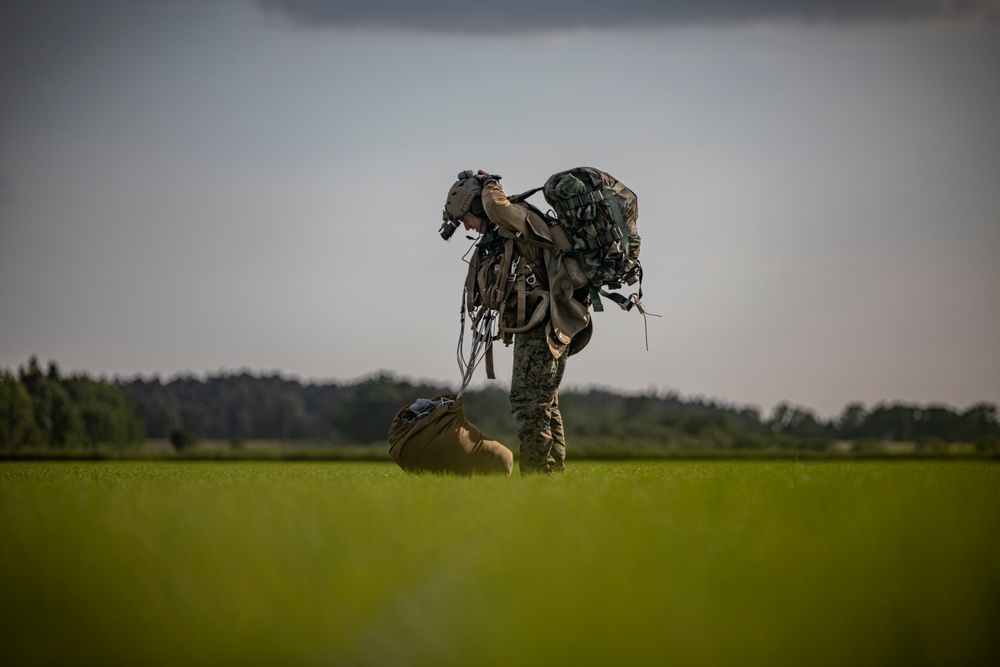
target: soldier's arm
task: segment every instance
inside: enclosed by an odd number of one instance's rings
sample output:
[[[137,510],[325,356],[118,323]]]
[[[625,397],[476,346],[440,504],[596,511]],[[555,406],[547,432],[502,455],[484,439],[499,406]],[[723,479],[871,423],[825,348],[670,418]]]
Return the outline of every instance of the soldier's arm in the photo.
[[[482,197],[483,207],[489,219],[497,225],[521,234],[528,234],[529,230],[526,218],[526,211],[522,208],[511,204],[497,181],[488,178],[484,183]]]

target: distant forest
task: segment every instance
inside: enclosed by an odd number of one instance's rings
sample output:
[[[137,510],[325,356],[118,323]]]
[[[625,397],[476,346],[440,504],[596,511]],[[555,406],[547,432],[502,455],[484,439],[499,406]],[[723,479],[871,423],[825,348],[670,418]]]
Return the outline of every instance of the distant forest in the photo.
[[[145,438],[144,426],[134,411],[129,395],[112,384],[80,374],[64,377],[55,362],[48,363],[47,371],[43,371],[33,356],[26,367],[20,368],[17,375],[0,369],[0,447],[43,446],[59,448],[91,447],[101,444],[125,445],[142,442]]]
[[[47,445],[52,447],[137,442],[145,438],[179,441],[212,440],[236,442],[254,440],[323,442],[333,445],[384,443],[392,419],[400,409],[415,400],[454,392],[452,387],[416,382],[383,372],[352,383],[305,384],[276,374],[222,373],[201,378],[184,374],[163,382],[159,377],[99,380],[82,375],[63,377],[53,362],[44,373],[34,357],[16,373],[0,370],[0,446]],[[782,402],[766,417],[755,407],[650,392],[633,394],[595,388],[560,391],[560,403],[568,438],[606,447],[645,445],[678,449],[765,449],[769,448],[828,449],[835,441],[872,442],[906,442],[926,451],[945,449],[952,443],[964,443],[982,451],[1000,451],[1000,424],[996,405],[982,402],[960,411],[944,405],[881,403],[868,408],[860,402],[850,403],[834,419],[824,420],[805,407]],[[466,393],[466,416],[487,433],[509,443],[516,443],[506,390],[490,387]]]
[[[861,403],[849,403],[837,418],[824,420],[807,408],[782,402],[765,418],[756,407],[739,406],[669,393],[626,394],[607,389],[561,390],[560,405],[568,435],[607,443],[641,441],[669,442],[679,447],[751,448],[772,446],[825,447],[834,440],[907,441],[930,450],[947,443],[970,443],[987,450],[1000,448],[1000,427],[996,405],[981,403],[960,412],[943,405],[922,406],[902,403],[886,403],[867,408]],[[455,392],[452,387],[414,382],[384,372],[351,384],[305,384],[276,375],[220,374],[201,379],[189,375],[168,380],[135,378],[117,383],[131,398],[149,437],[162,438],[179,427],[202,439],[309,439],[352,444],[383,442],[395,413],[414,400]],[[506,389],[484,388],[466,393],[466,416],[486,432],[507,442],[516,442]]]

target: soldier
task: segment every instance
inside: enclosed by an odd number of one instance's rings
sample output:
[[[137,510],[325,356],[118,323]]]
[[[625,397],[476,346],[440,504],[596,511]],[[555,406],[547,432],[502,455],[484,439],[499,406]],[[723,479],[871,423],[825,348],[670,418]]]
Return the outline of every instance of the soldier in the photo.
[[[520,446],[520,474],[564,472],[565,440],[557,393],[565,370],[567,357],[581,350],[588,343],[592,330],[588,281],[574,259],[549,249],[553,246],[567,250],[572,246],[557,223],[551,226],[526,204],[509,200],[498,182],[499,176],[465,171],[449,191],[443,216],[442,236],[448,238],[460,222],[468,230],[498,237],[492,253],[485,244],[470,265],[467,287],[471,286],[477,303],[500,313],[499,334],[506,345],[514,344],[510,402]]]

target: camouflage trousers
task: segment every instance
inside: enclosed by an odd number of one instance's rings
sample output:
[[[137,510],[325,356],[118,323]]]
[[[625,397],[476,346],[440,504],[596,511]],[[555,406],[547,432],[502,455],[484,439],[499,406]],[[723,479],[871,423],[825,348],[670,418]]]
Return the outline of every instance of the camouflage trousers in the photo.
[[[549,474],[564,471],[565,443],[563,424],[558,403],[558,389],[565,370],[566,355],[557,360],[550,353],[543,324],[530,331],[515,335],[510,400],[517,435],[520,441],[520,454],[519,467],[522,475],[539,472]]]

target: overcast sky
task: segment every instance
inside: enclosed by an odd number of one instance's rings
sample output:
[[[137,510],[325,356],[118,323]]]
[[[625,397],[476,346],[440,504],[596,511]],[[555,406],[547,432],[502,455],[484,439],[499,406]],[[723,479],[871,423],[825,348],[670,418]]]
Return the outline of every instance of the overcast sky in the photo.
[[[351,380],[379,370],[457,385],[455,350],[467,240],[459,233],[447,244],[436,235],[446,190],[460,170],[481,168],[500,174],[509,193],[540,185],[551,173],[581,164],[606,169],[638,193],[646,307],[664,317],[649,320],[649,352],[645,350],[642,317],[613,309],[595,315],[595,340],[570,362],[563,386],[671,390],[769,409],[783,399],[833,416],[851,400],[941,402],[963,408],[981,399],[1000,404],[1000,12],[996,0],[887,2],[812,1],[616,2],[551,3],[331,2],[312,0],[197,2],[42,2],[0,2],[0,367],[14,369],[35,354],[70,371],[123,376],[228,370],[277,371],[306,380]],[[511,350],[499,349],[499,386],[509,386]]]

